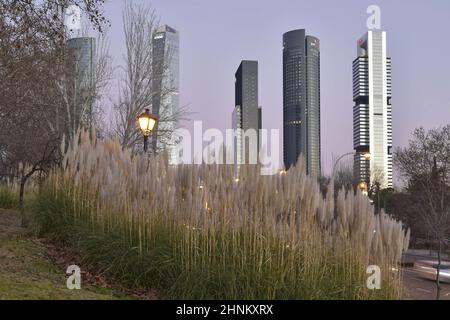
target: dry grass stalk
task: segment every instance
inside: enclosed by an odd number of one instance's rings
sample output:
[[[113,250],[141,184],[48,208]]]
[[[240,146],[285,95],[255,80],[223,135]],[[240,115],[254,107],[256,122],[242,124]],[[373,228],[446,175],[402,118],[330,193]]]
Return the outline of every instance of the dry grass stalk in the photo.
[[[182,274],[209,272],[212,278],[230,277],[236,282],[235,286],[227,289],[226,297],[267,298],[296,298],[299,292],[307,292],[301,297],[314,298],[333,297],[368,298],[375,294],[365,288],[366,269],[369,264],[378,264],[383,270],[383,284],[387,291],[384,297],[398,298],[400,294],[400,275],[391,272],[409,241],[409,232],[405,233],[402,224],[383,213],[376,215],[367,198],[359,192],[355,194],[340,190],[335,204],[333,186],[329,187],[326,197],[322,197],[317,180],[305,174],[305,161],[299,160],[297,167],[290,169],[287,175],[261,176],[256,166],[242,167],[239,183],[234,180],[232,166],[203,166],[182,165],[172,168],[162,156],[149,159],[142,156],[132,156],[128,150],[122,150],[118,141],[93,139],[87,132],[79,132],[77,143],[71,143],[65,156],[62,169],[56,169],[52,175],[53,191],[63,190],[72,196],[73,221],[87,223],[98,233],[118,232],[143,255],[153,250],[163,236],[170,244],[166,255],[175,258]],[[255,284],[263,284],[264,294],[254,288]],[[321,292],[321,286],[335,292]],[[238,283],[244,278],[249,284]]]

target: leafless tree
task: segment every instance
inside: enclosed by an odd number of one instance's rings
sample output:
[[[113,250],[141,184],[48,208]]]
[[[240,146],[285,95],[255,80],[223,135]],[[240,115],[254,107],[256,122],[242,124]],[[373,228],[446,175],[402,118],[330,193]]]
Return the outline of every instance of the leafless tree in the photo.
[[[0,147],[2,151],[2,175],[11,175],[12,172],[16,174],[20,181],[20,203],[23,204],[23,191],[26,181],[37,171],[46,171],[58,157],[57,150],[57,141],[63,134],[65,120],[61,113],[55,113],[60,101],[55,93],[55,88],[50,85],[60,70],[56,67],[61,62],[59,54],[52,49],[41,46],[42,42],[23,44],[21,43],[27,39],[17,39],[14,35],[14,30],[2,28],[0,36],[0,72],[3,80],[0,85],[0,94],[2,98],[0,102]],[[20,164],[26,170],[19,170]]]
[[[94,28],[101,32],[109,23],[102,12],[102,8],[106,0],[2,0],[0,4],[0,12],[2,16],[8,19],[13,23],[19,22],[17,19],[21,19],[28,30],[39,26],[40,29],[45,30],[46,37],[42,40],[61,41],[64,37],[64,10],[72,5],[78,6],[91,22]]]
[[[413,135],[413,139],[409,143],[408,147],[397,149],[395,155],[395,162],[402,175],[407,181],[409,185],[408,191],[411,195],[416,205],[422,221],[429,234],[433,235],[435,240],[438,244],[438,260],[436,286],[437,286],[436,297],[439,300],[441,288],[439,278],[440,274],[442,249],[450,235],[450,124],[445,127],[427,131],[422,128],[416,129]]]
[[[376,210],[379,211],[382,207],[381,200],[383,191],[384,193],[386,189],[387,188],[383,188],[383,181],[385,180],[385,176],[384,171],[380,168],[378,167],[374,167],[371,173],[371,182],[369,186],[368,194],[372,201],[374,202]]]
[[[69,56],[64,42],[61,13],[67,4],[79,3],[99,28],[102,20],[100,12],[96,12],[103,2],[99,0],[74,1],[63,1],[3,0],[0,4],[0,80],[0,155],[0,177],[18,179],[20,183],[20,202],[23,213],[23,195],[26,182],[37,172],[46,173],[60,158],[60,144],[63,137],[68,135],[68,118],[62,107],[64,104],[63,97],[55,84],[66,74]],[[25,215],[21,221],[26,224]]]
[[[123,27],[126,45],[125,65],[120,68],[122,76],[119,82],[119,96],[115,107],[116,127],[114,133],[120,138],[123,148],[129,148],[136,152],[142,150],[142,137],[136,125],[136,119],[147,107],[153,111],[154,96],[158,95],[162,104],[158,113],[154,112],[159,117],[157,135],[163,150],[173,140],[173,134],[179,123],[187,114],[186,108],[182,107],[177,110],[170,110],[165,104],[168,96],[172,94],[174,89],[171,84],[159,87],[154,85],[159,73],[166,77],[169,70],[168,65],[158,66],[159,70],[155,70],[153,40],[158,27],[158,18],[155,11],[144,5],[128,0],[125,4],[123,12]],[[156,153],[163,151],[152,149],[151,151]],[[166,54],[171,55],[170,49]],[[166,62],[171,59],[162,59]]]

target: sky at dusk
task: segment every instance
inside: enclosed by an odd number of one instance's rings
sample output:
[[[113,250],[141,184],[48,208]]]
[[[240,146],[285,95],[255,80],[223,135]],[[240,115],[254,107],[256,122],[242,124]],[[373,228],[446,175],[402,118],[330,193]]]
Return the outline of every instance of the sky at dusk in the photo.
[[[308,34],[318,37],[321,43],[321,95],[322,165],[326,174],[331,171],[333,155],[337,156],[353,150],[352,122],[352,62],[356,57],[356,41],[366,32],[367,6],[374,4],[380,6],[382,30],[387,32],[387,51],[392,60],[392,82],[393,132],[394,146],[405,146],[414,128],[421,126],[428,128],[441,126],[450,123],[450,0],[410,1],[370,1],[360,0],[330,1],[282,0],[278,1],[252,0],[155,0],[145,2],[153,7],[161,19],[161,23],[170,25],[180,32],[180,105],[187,105],[192,113],[190,122],[185,126],[191,129],[193,120],[202,120],[204,128],[231,129],[231,116],[234,106],[234,74],[242,59],[259,60],[259,103],[263,109],[263,129],[280,129],[280,146],[282,146],[282,34],[290,30],[304,28]],[[112,0],[105,6],[105,14],[112,24],[109,34],[111,51],[115,64],[123,63],[124,39],[122,28],[122,0]]]

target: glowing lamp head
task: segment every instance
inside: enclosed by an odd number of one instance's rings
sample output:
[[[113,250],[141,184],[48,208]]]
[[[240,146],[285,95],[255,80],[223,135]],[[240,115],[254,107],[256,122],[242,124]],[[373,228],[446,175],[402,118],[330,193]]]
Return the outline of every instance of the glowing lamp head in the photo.
[[[138,116],[138,120],[140,129],[144,135],[145,136],[149,136],[150,134],[154,129],[156,125],[158,120],[157,117],[150,114],[149,109],[145,109],[145,112]]]
[[[365,159],[366,160],[370,160],[371,158],[371,154],[367,152],[368,153],[364,153],[363,155]]]
[[[363,181],[361,181],[358,185],[359,189],[363,191],[366,191],[367,189],[367,183]]]

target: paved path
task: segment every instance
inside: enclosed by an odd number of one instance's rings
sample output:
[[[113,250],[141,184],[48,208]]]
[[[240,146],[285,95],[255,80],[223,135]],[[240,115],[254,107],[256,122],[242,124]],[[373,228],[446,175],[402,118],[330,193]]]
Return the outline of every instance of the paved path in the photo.
[[[403,270],[404,280],[404,285],[407,291],[406,295],[406,299],[421,300],[434,300],[436,297],[436,284],[434,281],[422,278],[420,274],[416,271],[411,268],[407,268]],[[443,300],[450,300],[450,285],[442,283],[441,298]]]
[[[432,280],[426,279],[422,277],[420,273],[415,270],[411,267],[407,267],[403,269],[404,284],[406,291],[406,299],[421,300],[432,300],[436,298],[436,283]],[[409,263],[413,263],[417,260],[429,260],[433,258],[428,255],[419,255],[418,252],[412,252],[415,254],[406,254],[403,260]],[[441,293],[441,300],[450,300],[450,284],[445,283],[441,283],[442,288]]]

